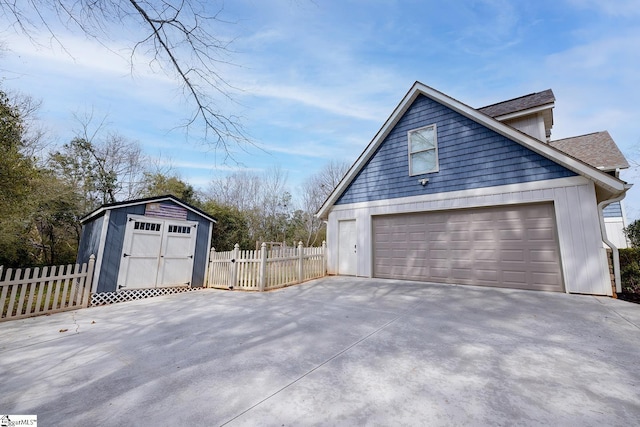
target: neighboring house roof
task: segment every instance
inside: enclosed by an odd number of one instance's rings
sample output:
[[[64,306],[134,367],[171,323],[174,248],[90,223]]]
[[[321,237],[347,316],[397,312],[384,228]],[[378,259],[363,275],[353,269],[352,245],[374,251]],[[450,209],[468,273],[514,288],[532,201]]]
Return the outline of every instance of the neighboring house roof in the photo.
[[[616,196],[624,193],[629,187],[626,183],[544,142],[523,133],[514,128],[447,95],[419,82],[415,82],[387,120],[333,191],[319,210],[317,216],[321,218],[326,218],[330,209],[372,157],[390,132],[420,94],[425,96],[512,140],[537,153],[593,181],[604,190],[607,196]],[[552,91],[544,91],[537,102],[553,96]]]
[[[214,223],[218,221],[205,212],[185,202],[184,202],[172,195],[166,195],[162,196],[158,196],[132,200],[105,204],[84,216],[80,220],[81,225],[108,210],[128,206],[132,206],[154,202],[171,201],[187,209],[192,211]]]
[[[624,169],[629,168],[629,164],[607,131],[602,131],[584,135],[552,141],[548,144],[595,167],[604,171],[613,171],[617,169]]]
[[[555,102],[555,97],[551,89],[548,89],[541,92],[537,92],[483,107],[477,109],[481,112],[495,118],[508,115],[522,111],[536,108],[546,106]]]

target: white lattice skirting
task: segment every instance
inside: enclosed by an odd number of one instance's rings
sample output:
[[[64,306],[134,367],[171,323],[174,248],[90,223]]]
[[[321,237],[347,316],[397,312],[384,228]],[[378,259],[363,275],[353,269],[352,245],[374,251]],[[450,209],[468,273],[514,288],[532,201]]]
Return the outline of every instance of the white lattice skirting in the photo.
[[[203,288],[195,287],[196,288],[182,286],[184,287],[153,288],[147,289],[141,289],[123,290],[116,292],[95,293],[91,295],[91,307],[121,302],[131,301],[141,299],[158,296],[179,293],[195,291]]]

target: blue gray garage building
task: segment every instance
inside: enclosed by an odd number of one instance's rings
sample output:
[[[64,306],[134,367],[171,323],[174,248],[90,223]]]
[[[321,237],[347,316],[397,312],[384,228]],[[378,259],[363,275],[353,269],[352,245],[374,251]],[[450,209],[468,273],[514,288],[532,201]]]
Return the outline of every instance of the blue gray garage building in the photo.
[[[202,211],[172,196],[168,195],[103,205],[81,219],[82,229],[78,257],[78,263],[87,262],[92,253],[96,256],[92,293],[100,293],[130,290],[175,287],[204,287],[208,253],[210,246],[212,231],[216,220]]]

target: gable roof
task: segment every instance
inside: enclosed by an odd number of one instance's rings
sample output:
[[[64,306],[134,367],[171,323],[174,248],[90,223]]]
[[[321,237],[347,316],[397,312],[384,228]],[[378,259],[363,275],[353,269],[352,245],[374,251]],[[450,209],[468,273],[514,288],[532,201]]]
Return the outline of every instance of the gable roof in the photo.
[[[629,164],[607,131],[603,131],[552,141],[548,144],[603,171],[613,171],[617,169],[624,169],[629,168]]]
[[[368,162],[393,128],[420,94],[425,96],[490,129],[559,164],[576,173],[593,181],[607,193],[613,195],[623,194],[629,187],[626,183],[592,166],[514,128],[447,95],[417,81],[416,81],[377,133],[315,215],[321,218],[326,218],[330,209]]]
[[[478,108],[479,111],[494,118],[513,114],[514,113],[546,106],[551,106],[555,101],[555,97],[551,89],[548,89],[541,92],[533,93],[487,106]]]
[[[80,223],[83,224],[109,210],[128,206],[132,206],[154,202],[171,201],[205,218],[214,223],[218,221],[202,210],[184,202],[172,195],[165,195],[163,196],[157,196],[132,200],[105,204],[84,216],[80,219]]]

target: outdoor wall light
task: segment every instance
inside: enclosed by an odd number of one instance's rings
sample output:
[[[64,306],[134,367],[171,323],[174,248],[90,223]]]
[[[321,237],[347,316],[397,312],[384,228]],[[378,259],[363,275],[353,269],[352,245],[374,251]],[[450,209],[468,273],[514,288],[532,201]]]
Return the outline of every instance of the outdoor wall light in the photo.
[[[429,179],[428,178],[425,178],[418,180],[418,184],[419,182],[422,186],[426,186],[426,185],[429,181]]]

